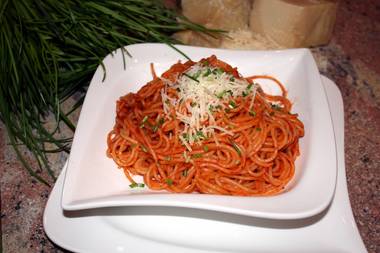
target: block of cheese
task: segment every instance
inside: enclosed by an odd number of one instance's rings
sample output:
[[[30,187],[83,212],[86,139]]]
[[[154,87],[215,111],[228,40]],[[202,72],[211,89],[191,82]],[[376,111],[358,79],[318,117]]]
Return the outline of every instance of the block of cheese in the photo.
[[[250,28],[254,33],[258,33],[264,36],[282,46],[290,48],[295,47],[306,47],[327,44],[331,37],[335,23],[337,6],[337,1],[329,0],[255,0],[252,9],[250,19]]]
[[[227,30],[233,30],[240,29],[248,27],[248,24],[251,6],[251,1],[249,0],[182,0],[181,4],[182,8],[182,14],[192,21],[196,23],[201,24],[209,28],[213,28]]]

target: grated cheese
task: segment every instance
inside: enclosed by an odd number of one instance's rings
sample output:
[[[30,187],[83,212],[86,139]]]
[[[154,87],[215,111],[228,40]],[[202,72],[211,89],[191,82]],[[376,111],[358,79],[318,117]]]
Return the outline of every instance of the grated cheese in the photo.
[[[176,82],[172,82],[163,79],[165,86],[161,91],[164,112],[168,115],[172,106],[177,110],[182,103],[186,103],[187,114],[183,114],[176,110],[176,117],[185,124],[184,129],[179,138],[189,151],[192,151],[191,146],[194,142],[203,140],[210,137],[215,137],[215,131],[219,131],[229,135],[233,135],[233,133],[222,127],[217,125],[213,113],[218,110],[224,110],[235,106],[233,99],[239,96],[251,96],[250,109],[252,106],[258,84],[251,84],[243,78],[236,78],[231,74],[226,72],[219,68],[212,67],[198,62],[177,78]],[[178,92],[178,98],[170,98],[167,94],[168,87],[175,88]]]

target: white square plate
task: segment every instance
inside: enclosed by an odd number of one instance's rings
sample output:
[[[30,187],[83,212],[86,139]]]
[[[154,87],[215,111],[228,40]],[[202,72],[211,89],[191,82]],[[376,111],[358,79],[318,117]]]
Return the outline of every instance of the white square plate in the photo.
[[[224,253],[229,252],[240,253],[255,252],[278,253],[318,253],[322,252],[337,253],[363,253],[367,252],[359,233],[351,209],[347,188],[344,155],[344,124],[343,101],[337,86],[329,79],[322,77],[327,93],[334,126],[337,148],[337,180],[335,193],[332,202],[326,210],[315,216],[303,219],[291,220],[271,220],[189,208],[169,207],[119,207],[72,211],[63,211],[61,207],[61,195],[64,175],[66,170],[65,166],[50,195],[44,212],[43,223],[45,231],[49,238],[58,245],[73,252],[106,253],[134,252],[177,253]]]
[[[113,127],[115,115],[115,104],[119,97],[130,92],[135,92],[147,82],[151,80],[150,63],[154,63],[157,74],[160,74],[179,60],[187,60],[176,51],[164,44],[137,44],[125,47],[132,57],[126,56],[125,69],[123,65],[123,58],[120,49],[105,58],[106,77],[103,83],[103,69],[99,67],[91,82],[84,102],[74,138],[63,188],[62,209],[69,210],[116,206],[173,206],[197,208],[272,219],[297,219],[313,216],[324,210],[332,200],[336,182],[336,150],[333,128],[326,96],[317,67],[309,50],[305,49],[297,49],[278,51],[238,51],[181,46],[177,47],[195,61],[213,54],[238,69],[243,76],[267,74],[275,77],[283,83],[288,91],[289,99],[294,103],[292,111],[298,113],[305,126],[305,135],[300,141],[301,156],[296,160],[296,174],[283,193],[268,197],[243,197],[200,194],[176,194],[146,189],[131,189],[128,181],[121,170],[106,155],[106,136]],[[268,83],[259,81],[266,92],[275,93],[280,92]]]

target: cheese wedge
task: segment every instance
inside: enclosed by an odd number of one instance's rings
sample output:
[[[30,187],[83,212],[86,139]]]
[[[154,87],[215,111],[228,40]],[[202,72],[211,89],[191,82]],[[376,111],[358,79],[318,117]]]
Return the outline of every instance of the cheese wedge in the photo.
[[[250,28],[254,33],[258,33],[264,36],[278,44],[284,47],[305,47],[321,45],[328,43],[332,35],[336,17],[337,5],[337,1],[329,0],[255,0],[252,9],[250,19]]]

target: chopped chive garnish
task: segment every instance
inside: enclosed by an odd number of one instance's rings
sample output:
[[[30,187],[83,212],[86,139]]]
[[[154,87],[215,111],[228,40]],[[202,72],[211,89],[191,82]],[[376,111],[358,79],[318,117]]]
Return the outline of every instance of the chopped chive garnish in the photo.
[[[206,66],[210,65],[209,64],[209,63],[206,59],[204,62],[203,60],[203,65]]]
[[[144,117],[142,121],[142,123],[144,123],[148,120],[148,116],[147,115],[145,116]]]
[[[140,128],[144,128],[145,126],[144,122],[145,123],[148,119],[148,116],[147,115],[143,117],[145,118],[142,119],[141,125],[140,123]]]
[[[250,83],[247,87],[247,90],[250,90],[252,88],[253,84],[254,83]]]
[[[182,74],[189,78],[199,83],[199,80],[198,80],[192,76],[187,74],[188,73],[184,73]]]
[[[229,80],[233,82],[235,81],[235,78],[233,77],[232,76]]]
[[[173,180],[169,178],[166,178],[165,181],[168,185],[172,185],[173,184]]]
[[[182,134],[182,137],[187,141],[189,141],[189,135],[187,133],[183,133],[185,134]]]
[[[133,183],[128,186],[131,188],[137,188],[138,187],[142,188],[146,185],[143,183]]]
[[[206,72],[203,74],[203,77],[207,77],[208,76],[212,73],[210,69],[211,68],[207,68]]]
[[[209,149],[207,145],[205,145],[204,147],[203,145],[203,150],[206,152],[208,152]]]
[[[229,100],[229,106],[232,110],[233,109],[237,107],[235,102],[231,100],[230,102]]]
[[[193,154],[192,157],[195,158],[201,158],[202,156],[202,154],[200,153],[196,153],[198,154]]]
[[[235,148],[235,150],[239,155],[240,157],[241,155],[241,151],[238,145],[233,141],[230,142],[232,143],[234,150]]]
[[[220,68],[217,68],[213,70],[212,73],[216,75],[217,74],[222,75],[220,74],[224,73],[224,70]]]
[[[209,111],[212,112],[213,112],[214,108],[214,106],[212,105],[209,106]]]
[[[152,130],[153,132],[157,132],[158,128],[158,125],[154,125],[153,127],[152,125]]]
[[[207,137],[205,137],[203,132],[201,131],[197,131],[196,134],[199,138],[201,138],[205,139]]]
[[[218,105],[214,108],[219,109],[223,108],[222,107],[221,105]]]
[[[251,110],[250,112],[249,110],[249,115],[253,116],[254,118],[256,116],[256,112]]]
[[[136,188],[137,187],[137,183],[133,183],[128,186],[131,188]]]
[[[260,127],[256,127],[256,131],[261,131],[262,129]]]
[[[148,151],[148,150],[145,146],[141,144],[140,146],[142,150],[142,151],[147,153]]]
[[[225,112],[228,113],[231,111],[230,108],[225,108]]]
[[[190,105],[192,107],[194,107],[198,104],[195,102],[191,102]]]
[[[165,119],[164,118],[160,118],[158,122],[159,125],[162,125],[165,121]]]
[[[248,92],[244,91],[242,93],[243,98],[244,96],[245,98],[248,94]]]

